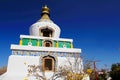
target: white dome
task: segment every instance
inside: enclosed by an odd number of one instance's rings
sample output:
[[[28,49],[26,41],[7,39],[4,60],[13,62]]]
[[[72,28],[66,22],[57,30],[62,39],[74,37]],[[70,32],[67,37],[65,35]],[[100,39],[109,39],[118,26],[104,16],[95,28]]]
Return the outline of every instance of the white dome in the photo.
[[[54,23],[50,20],[40,19],[42,20],[40,20],[32,25],[30,28],[30,35],[35,36],[43,36],[41,34],[41,30],[47,28],[53,31],[53,33],[52,37],[57,38],[59,38],[60,34],[60,28]]]
[[[50,21],[49,14],[49,8],[46,6],[42,8],[42,12],[41,16],[42,16],[40,20],[39,20],[30,27],[30,35],[35,36],[48,37],[50,37],[59,38],[60,34],[60,29],[51,19]]]

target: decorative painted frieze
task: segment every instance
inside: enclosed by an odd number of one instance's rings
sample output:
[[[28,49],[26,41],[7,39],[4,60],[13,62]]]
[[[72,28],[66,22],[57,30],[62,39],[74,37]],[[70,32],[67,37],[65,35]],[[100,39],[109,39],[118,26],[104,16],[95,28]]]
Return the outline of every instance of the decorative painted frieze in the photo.
[[[44,47],[45,47],[45,41],[51,41],[51,45],[53,45],[51,47],[66,48],[73,48],[73,44],[71,42],[67,41],[59,41],[47,39],[39,39],[41,40],[35,39],[23,38],[24,39],[20,39],[19,45],[33,46]]]
[[[64,52],[66,53],[62,52],[57,52],[43,51],[39,51],[41,52],[35,51],[18,51],[20,50],[16,51],[18,50],[13,50],[12,53],[12,55],[16,55],[27,56],[41,56],[41,57],[49,55],[55,57],[76,57],[81,55],[78,53],[68,53]]]

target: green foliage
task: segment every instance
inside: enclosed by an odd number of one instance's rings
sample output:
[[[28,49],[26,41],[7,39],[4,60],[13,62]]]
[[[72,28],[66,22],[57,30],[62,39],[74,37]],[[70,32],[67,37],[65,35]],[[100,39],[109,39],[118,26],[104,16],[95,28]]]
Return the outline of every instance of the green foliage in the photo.
[[[107,80],[106,76],[107,77],[106,69],[105,71],[105,69],[101,69],[101,71],[102,73],[98,75],[98,80]]]
[[[110,76],[111,76],[113,80],[120,80],[120,63],[115,63],[117,64],[113,64],[111,68]]]

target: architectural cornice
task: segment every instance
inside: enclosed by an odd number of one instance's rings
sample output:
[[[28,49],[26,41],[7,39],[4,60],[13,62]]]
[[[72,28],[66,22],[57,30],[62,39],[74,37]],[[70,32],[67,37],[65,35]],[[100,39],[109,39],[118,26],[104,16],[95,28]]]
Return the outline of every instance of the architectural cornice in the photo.
[[[12,43],[11,48],[11,50],[22,50],[35,51],[46,51],[50,52],[48,51],[59,52],[63,52],[76,53],[81,53],[81,49],[73,48],[62,48],[48,47],[40,47],[32,46],[28,46],[14,45]]]

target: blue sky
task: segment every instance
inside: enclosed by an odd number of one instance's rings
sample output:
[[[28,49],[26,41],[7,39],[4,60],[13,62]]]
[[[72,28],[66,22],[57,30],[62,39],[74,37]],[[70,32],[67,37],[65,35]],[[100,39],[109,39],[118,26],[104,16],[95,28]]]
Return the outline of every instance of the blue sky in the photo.
[[[43,5],[47,4],[51,11],[51,15],[50,17],[61,29],[61,38],[69,38],[73,39],[74,43],[74,47],[83,49],[82,50],[81,56],[82,55],[84,60],[88,59],[93,60],[97,60],[101,61],[97,63],[97,67],[100,68],[104,67],[105,64],[109,67],[114,63],[120,62],[120,1],[118,0],[0,0],[0,49],[1,47],[0,54],[0,67],[4,65],[7,65],[9,55],[11,55],[10,45],[13,44],[18,44],[19,42],[19,36],[22,34],[29,35],[29,27],[39,19],[40,19],[41,9]]]

